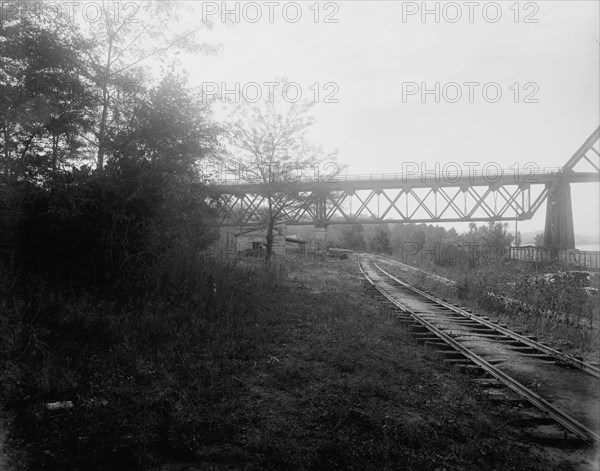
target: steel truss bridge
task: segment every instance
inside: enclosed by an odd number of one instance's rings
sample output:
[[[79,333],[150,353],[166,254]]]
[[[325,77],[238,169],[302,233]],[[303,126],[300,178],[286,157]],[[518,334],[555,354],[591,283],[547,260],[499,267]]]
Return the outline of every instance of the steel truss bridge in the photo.
[[[233,226],[243,228],[264,226],[264,215],[269,203],[279,215],[278,221],[289,225],[310,225],[323,228],[332,224],[416,223],[482,221],[509,221],[530,219],[543,204],[547,201],[545,241],[547,247],[566,249],[574,247],[574,235],[570,183],[600,182],[600,126],[589,137],[562,168],[540,168],[528,163],[519,169],[500,169],[491,164],[464,169],[455,165],[437,172],[412,170],[399,174],[337,175],[330,178],[300,177],[281,182],[266,183],[223,179],[211,186],[221,212],[220,226]]]

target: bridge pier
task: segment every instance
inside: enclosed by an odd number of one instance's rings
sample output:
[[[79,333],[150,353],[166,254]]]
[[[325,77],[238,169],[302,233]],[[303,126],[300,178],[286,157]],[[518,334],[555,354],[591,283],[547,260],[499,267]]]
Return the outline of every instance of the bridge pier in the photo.
[[[544,236],[544,246],[553,250],[575,249],[575,244],[573,219],[570,186],[569,183],[561,182],[552,185],[549,190],[547,202],[545,231]]]

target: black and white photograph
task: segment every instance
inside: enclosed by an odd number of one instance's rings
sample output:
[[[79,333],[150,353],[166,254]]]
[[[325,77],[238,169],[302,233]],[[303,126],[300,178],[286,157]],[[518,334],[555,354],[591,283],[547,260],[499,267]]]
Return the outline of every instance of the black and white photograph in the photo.
[[[598,471],[600,467],[600,0],[403,1],[395,0],[202,1],[198,0],[0,1],[0,471]]]

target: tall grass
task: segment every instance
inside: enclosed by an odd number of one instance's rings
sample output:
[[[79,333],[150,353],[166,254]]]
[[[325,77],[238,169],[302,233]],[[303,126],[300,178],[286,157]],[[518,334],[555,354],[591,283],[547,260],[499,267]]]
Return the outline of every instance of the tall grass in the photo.
[[[11,296],[9,320],[3,324],[11,333],[1,344],[3,378],[2,397],[18,414],[14,427],[30,444],[32,469],[307,469],[549,469],[543,462],[538,468],[519,443],[519,432],[510,427],[502,409],[490,409],[465,378],[449,370],[416,345],[402,326],[364,291],[354,260],[296,265],[275,263],[268,271],[262,261],[205,260],[181,248],[131,277],[111,297],[65,291],[53,294],[41,280],[34,300]],[[46,410],[43,403],[71,399],[74,408],[54,412]]]
[[[261,265],[248,265],[225,259],[209,261],[184,248],[171,251],[152,264],[115,283],[115,291],[108,297],[92,292],[54,291],[43,278],[22,280],[21,289],[3,288],[10,293],[0,303],[0,392],[4,405],[19,412],[14,425],[17,434],[33,444],[30,467],[56,466],[62,469],[78,468],[83,462],[88,469],[128,469],[148,467],[156,454],[190,457],[201,439],[210,440],[227,431],[227,424],[220,423],[214,404],[233,401],[240,386],[230,374],[240,362],[258,355],[263,345],[267,312],[261,306],[265,296],[286,273],[278,263],[268,270]],[[72,400],[73,409],[52,413],[44,408],[44,403]]]

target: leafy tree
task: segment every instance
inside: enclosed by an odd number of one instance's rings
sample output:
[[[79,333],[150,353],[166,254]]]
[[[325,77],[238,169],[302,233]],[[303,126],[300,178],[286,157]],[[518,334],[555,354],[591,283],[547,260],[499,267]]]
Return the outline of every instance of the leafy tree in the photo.
[[[147,71],[143,68],[151,58],[160,58],[164,60],[168,55],[182,51],[194,53],[217,53],[218,47],[198,41],[198,32],[211,26],[209,22],[197,22],[192,25],[185,25],[186,16],[190,18],[188,9],[189,5],[178,3],[175,10],[173,1],[152,2],[129,2],[130,14],[125,16],[114,13],[116,8],[121,8],[119,3],[106,0],[99,2],[101,21],[87,23],[87,28],[81,28],[73,22],[69,23],[71,32],[82,42],[89,46],[79,55],[80,72],[86,79],[90,88],[98,91],[95,112],[94,128],[89,140],[91,145],[96,148],[96,169],[100,174],[103,170],[106,153],[111,146],[111,140],[122,124],[123,109],[139,98],[145,85],[150,81]]]
[[[188,87],[184,76],[173,74],[164,77],[156,87],[150,90],[131,107],[127,120],[113,139],[110,150],[113,157],[107,162],[106,173],[121,179],[137,179],[140,186],[155,188],[159,193],[153,224],[152,236],[155,240],[155,245],[172,245],[174,241],[185,239],[193,246],[200,247],[210,239],[210,231],[205,227],[212,214],[205,201],[207,196],[201,183],[200,162],[218,153],[218,135],[222,130],[212,123],[212,116],[208,107],[202,100],[200,95]]]
[[[477,253],[484,257],[487,261],[499,259],[509,249],[514,237],[508,230],[508,224],[499,222],[490,221],[487,225],[478,226],[474,223],[469,223],[469,232],[458,238],[458,242],[470,244],[469,254],[470,263],[474,263],[478,257],[471,257]]]
[[[2,149],[2,170],[4,177],[14,179],[28,177],[32,180],[40,180],[50,171],[55,174],[61,164],[76,153],[83,143],[78,134],[90,124],[87,118],[90,103],[81,92],[82,84],[77,71],[77,56],[86,47],[69,32],[64,19],[59,18],[51,22],[41,13],[24,9],[22,13],[14,18],[9,16],[7,23],[0,30],[0,42],[2,46],[3,66],[0,72],[1,97],[0,102],[0,145]]]
[[[216,154],[218,146],[217,136],[222,130],[212,123],[212,116],[209,106],[203,102],[201,96],[190,89],[184,76],[174,73],[163,77],[159,84],[138,97],[128,110],[122,125],[116,130],[109,149],[113,157],[109,162],[111,169],[126,160],[133,163],[150,162],[158,169],[173,176],[179,182],[198,182],[200,178],[200,161]]]
[[[377,253],[390,254],[392,253],[390,245],[390,231],[388,225],[381,225],[377,224],[373,231],[371,231],[367,238],[367,247],[370,252]]]
[[[508,223],[495,222],[491,221],[487,226],[480,226],[479,231],[483,242],[496,248],[503,251],[507,249],[511,244],[514,237],[508,230]]]
[[[354,224],[350,225],[343,225],[340,231],[339,243],[342,248],[361,251],[366,249],[363,226],[360,224]]]
[[[419,263],[424,261],[441,265],[454,264],[459,261],[469,260],[469,264],[475,264],[478,253],[490,259],[496,259],[506,252],[514,237],[508,230],[508,223],[491,222],[486,225],[477,226],[475,222],[469,223],[469,229],[467,233],[458,234],[454,228],[447,230],[441,227],[423,224],[399,224],[394,226],[391,234],[390,243],[394,253],[408,262]]]
[[[212,237],[205,221],[212,216],[199,178],[198,163],[216,150],[218,129],[212,125],[210,113],[199,95],[190,90],[185,79],[171,68],[156,85],[146,79],[139,65],[153,54],[158,57],[157,44],[163,39],[164,50],[193,49],[192,40],[161,34],[170,28],[156,23],[172,17],[172,10],[163,2],[160,7],[141,5],[140,10],[157,15],[132,25],[113,22],[110,15],[104,15],[104,25],[81,26],[62,16],[49,20],[43,8],[29,11],[6,23],[0,31],[3,60],[0,76],[3,94],[0,106],[0,145],[3,174],[12,179],[2,190],[0,229],[3,238],[2,255],[28,270],[46,275],[55,271],[56,279],[97,280],[109,273],[115,274],[147,257],[156,258],[178,244],[194,249],[204,245]],[[61,173],[62,167],[72,159],[79,159],[99,141],[92,138],[104,126],[103,150],[112,156],[105,164],[106,175],[93,176],[86,165]],[[133,77],[145,85],[136,100],[120,100],[124,80]],[[135,42],[149,34],[155,36],[147,56]],[[100,98],[89,90],[103,83],[108,94]],[[102,2],[103,12],[113,4]],[[128,37],[134,44],[123,45]],[[106,124],[102,125],[104,105]]]

